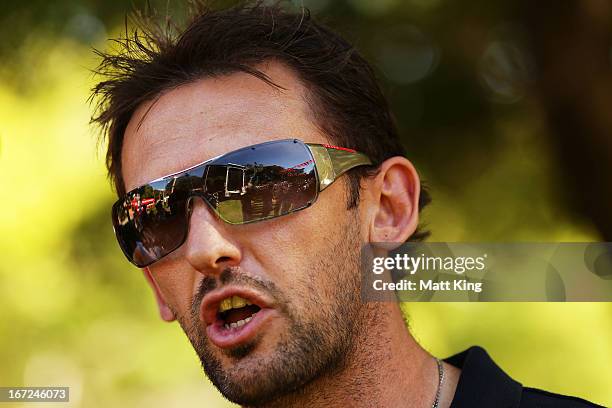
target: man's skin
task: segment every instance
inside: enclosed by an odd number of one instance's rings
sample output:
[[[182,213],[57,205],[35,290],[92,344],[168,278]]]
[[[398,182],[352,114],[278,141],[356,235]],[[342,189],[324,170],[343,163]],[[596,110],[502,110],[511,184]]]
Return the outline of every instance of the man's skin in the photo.
[[[313,207],[279,218],[246,225],[230,225],[217,218],[201,199],[194,199],[187,242],[167,257],[143,270],[155,294],[161,316],[166,321],[178,320],[198,352],[208,374],[217,373],[215,384],[231,396],[255,400],[274,395],[276,399],[260,405],[290,407],[431,407],[439,383],[435,360],[417,344],[408,331],[397,303],[361,303],[359,296],[359,250],[363,242],[403,242],[413,234],[418,223],[419,177],[407,158],[395,157],[384,162],[376,176],[363,180],[358,209],[347,210],[347,175],[322,192]],[[298,138],[306,142],[331,143],[317,127],[304,99],[304,88],[291,70],[277,62],[269,62],[258,67],[285,90],[279,90],[248,74],[238,73],[201,80],[169,90],[154,101],[145,103],[137,109],[126,130],[121,163],[127,191],[156,178],[184,169],[220,154],[246,146],[274,139]],[[213,294],[233,287],[241,287],[264,299],[269,307],[256,332],[243,348],[219,346],[206,337],[206,325],[199,313],[201,295]],[[445,363],[445,377],[440,407],[450,406],[460,371]],[[275,372],[281,372],[278,378],[292,382],[284,390],[273,389],[277,381],[265,381]],[[215,289],[199,294],[203,280],[216,283]],[[277,289],[272,293],[248,283],[265,282]],[[223,273],[237,278],[228,283],[221,278]]]

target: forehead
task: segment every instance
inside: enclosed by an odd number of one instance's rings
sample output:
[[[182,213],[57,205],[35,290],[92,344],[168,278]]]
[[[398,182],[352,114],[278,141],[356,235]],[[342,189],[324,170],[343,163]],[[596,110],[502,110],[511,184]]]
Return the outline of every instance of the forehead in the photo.
[[[257,68],[268,75],[272,81],[285,89],[278,89],[251,75],[244,73],[236,73],[215,78],[202,79],[167,91],[155,100],[144,103],[136,110],[127,127],[124,137],[121,160],[124,182],[127,191],[154,179],[192,166],[210,158],[246,146],[271,140],[297,138],[307,142],[326,143],[326,139],[313,123],[303,96],[303,87],[291,71],[280,64],[270,63]]]

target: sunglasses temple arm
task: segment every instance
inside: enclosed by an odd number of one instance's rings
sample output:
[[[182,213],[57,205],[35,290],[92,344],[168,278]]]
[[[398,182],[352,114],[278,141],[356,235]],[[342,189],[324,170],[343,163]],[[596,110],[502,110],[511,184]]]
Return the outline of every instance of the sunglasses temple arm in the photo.
[[[348,149],[337,148],[314,144],[307,144],[312,153],[314,158],[319,178],[319,190],[322,191],[330,185],[341,175],[351,169],[363,165],[371,165],[372,162],[365,154]]]

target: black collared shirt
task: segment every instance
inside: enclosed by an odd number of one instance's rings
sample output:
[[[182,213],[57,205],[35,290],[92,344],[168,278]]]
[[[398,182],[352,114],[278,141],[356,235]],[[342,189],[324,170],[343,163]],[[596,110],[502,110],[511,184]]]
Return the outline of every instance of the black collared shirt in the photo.
[[[579,398],[555,394],[532,388],[523,387],[520,383],[512,379],[494,363],[484,349],[474,346],[463,352],[445,359],[446,362],[462,370],[454,397],[450,408],[477,408],[481,407],[504,408],[582,408],[602,407]]]

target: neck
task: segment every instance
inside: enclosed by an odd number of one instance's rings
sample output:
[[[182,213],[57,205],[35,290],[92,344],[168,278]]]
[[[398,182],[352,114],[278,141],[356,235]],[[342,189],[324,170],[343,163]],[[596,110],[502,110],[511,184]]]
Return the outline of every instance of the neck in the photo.
[[[434,401],[439,379],[437,365],[434,358],[418,345],[407,329],[398,303],[374,303],[364,305],[364,322],[356,336],[352,349],[340,368],[316,378],[300,390],[274,401],[265,407],[327,407],[332,406],[357,407],[401,407],[430,408]],[[441,408],[449,406],[458,378],[458,370],[445,364],[445,384],[439,406]]]

